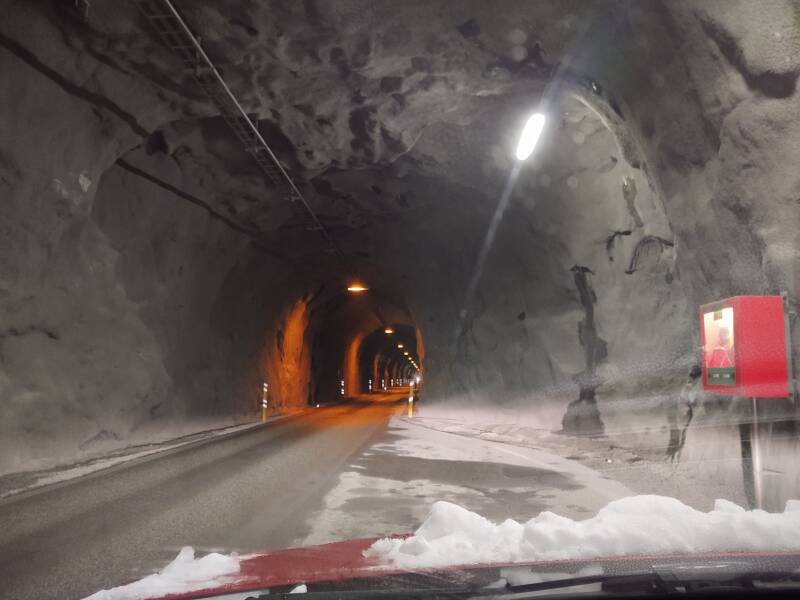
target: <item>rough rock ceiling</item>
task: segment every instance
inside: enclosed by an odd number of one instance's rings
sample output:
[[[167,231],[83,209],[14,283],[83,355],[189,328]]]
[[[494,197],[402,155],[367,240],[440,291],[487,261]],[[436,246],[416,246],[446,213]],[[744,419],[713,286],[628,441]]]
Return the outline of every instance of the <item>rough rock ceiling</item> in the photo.
[[[580,2],[491,4],[479,1],[415,3],[235,2],[177,3],[246,109],[258,119],[259,128],[332,229],[374,228],[375,223],[421,207],[405,185],[390,184],[413,173],[446,178],[491,195],[502,180],[514,135],[559,66],[564,53],[595,16],[596,8]],[[118,56],[118,67],[144,75],[156,85],[167,117],[145,146],[148,153],[165,152],[187,169],[197,169],[199,182],[212,188],[214,209],[247,227],[264,232],[304,229],[303,214],[272,197],[259,172],[199,92],[137,14],[106,5],[90,6],[86,22],[96,33],[87,45],[94,56]],[[341,175],[356,170],[366,172],[356,178]]]
[[[439,398],[475,391],[498,401],[535,392],[576,397],[576,379],[593,361],[604,398],[647,391],[679,381],[693,357],[694,307],[728,295],[786,290],[797,299],[798,196],[800,33],[797,4],[782,0],[545,2],[409,1],[266,2],[176,0],[207,49],[335,236],[352,266],[402,323],[415,324],[425,339],[426,393]],[[328,255],[297,204],[286,204],[268,184],[173,57],[154,37],[132,3],[7,0],[0,28],[1,61],[14,85],[0,88],[11,148],[0,148],[2,357],[3,431],[34,429],[40,414],[57,414],[40,433],[50,446],[57,433],[64,448],[108,431],[133,432],[177,415],[251,410],[250,394],[269,379],[288,404],[306,402],[314,380],[311,356],[301,351],[323,327],[347,273]],[[454,336],[478,249],[508,172],[518,128],[555,78],[560,89],[540,151],[522,172],[460,337]],[[4,458],[24,455],[14,436],[2,435]],[[345,320],[363,330],[370,315],[365,311]]]

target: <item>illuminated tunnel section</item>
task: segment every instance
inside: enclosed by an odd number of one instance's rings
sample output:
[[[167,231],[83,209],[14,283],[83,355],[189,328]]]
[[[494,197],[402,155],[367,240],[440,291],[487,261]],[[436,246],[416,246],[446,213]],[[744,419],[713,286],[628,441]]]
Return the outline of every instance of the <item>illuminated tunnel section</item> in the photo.
[[[394,332],[388,335],[385,328],[379,328],[366,335],[361,342],[358,354],[358,391],[362,393],[377,391],[390,386],[399,379],[403,381],[409,381],[418,374],[416,365],[421,365],[417,344],[417,331],[413,326],[396,324],[390,324],[389,328]]]
[[[422,337],[403,301],[392,296],[372,290],[364,294],[352,294],[343,289],[315,303],[311,320],[314,332],[311,355],[311,387],[308,397],[309,405],[326,404],[359,394],[370,393],[370,380],[374,391],[381,391],[383,384],[388,388],[400,381],[409,381],[416,376],[424,358]]]

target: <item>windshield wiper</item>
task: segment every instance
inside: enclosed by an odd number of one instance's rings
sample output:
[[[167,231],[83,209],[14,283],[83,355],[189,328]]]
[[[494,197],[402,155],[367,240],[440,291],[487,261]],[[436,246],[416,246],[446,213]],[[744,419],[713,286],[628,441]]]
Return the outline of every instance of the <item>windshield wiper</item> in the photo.
[[[350,599],[361,600],[406,598],[414,600],[458,600],[477,596],[481,590],[473,588],[467,589],[463,588],[405,589],[394,590],[345,590],[311,591],[301,594],[291,594],[287,592],[276,594],[274,593],[254,596],[252,600],[341,600]],[[251,600],[248,596],[247,600]]]
[[[669,573],[650,572],[637,574],[614,574],[578,576],[526,584],[510,585],[500,588],[472,587],[382,590],[347,590],[309,591],[301,596],[285,593],[253,596],[254,600],[275,600],[279,598],[286,600],[374,600],[402,598],[425,600],[458,600],[472,598],[499,597],[509,595],[524,599],[528,594],[541,597],[543,592],[559,590],[599,583],[603,589],[590,592],[576,592],[575,596],[612,598],[616,597],[625,598],[640,596],[677,596],[684,598],[724,595],[734,592],[738,595],[758,596],[768,598],[796,598],[800,587],[800,573],[779,575],[773,573],[765,575],[758,574],[690,577],[679,577]],[[784,587],[770,586],[781,582]]]
[[[602,584],[602,590],[597,590],[604,595],[627,594],[632,593],[661,595],[694,593],[708,591],[735,590],[740,593],[749,590],[756,592],[770,592],[776,589],[769,584],[780,583],[786,584],[791,592],[796,594],[800,585],[800,573],[770,574],[728,574],[699,573],[695,576],[688,576],[682,573],[652,571],[647,573],[594,575],[572,577],[528,584],[509,585],[504,588],[480,591],[480,596],[491,595],[491,592],[507,592],[516,594],[527,592],[541,592],[598,583]]]

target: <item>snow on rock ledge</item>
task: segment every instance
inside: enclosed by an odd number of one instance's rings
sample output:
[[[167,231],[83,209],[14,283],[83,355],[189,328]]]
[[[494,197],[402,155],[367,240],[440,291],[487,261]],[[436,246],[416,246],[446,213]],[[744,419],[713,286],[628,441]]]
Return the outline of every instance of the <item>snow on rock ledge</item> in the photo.
[[[580,559],[613,556],[724,551],[767,551],[800,549],[800,501],[788,501],[784,513],[770,513],[760,510],[749,511],[729,501],[717,499],[713,510],[707,513],[696,510],[673,498],[643,494],[613,501],[599,511],[596,516],[582,521],[576,521],[546,511],[524,524],[509,519],[498,525],[475,513],[448,502],[436,502],[424,523],[407,539],[381,539],[365,551],[365,556],[402,568],[417,568],[484,563],[501,563],[542,560]]]
[[[210,553],[199,559],[195,559],[193,547],[184,547],[173,561],[159,572],[129,584],[106,590],[98,591],[84,600],[136,600],[217,587],[235,579],[240,570],[240,560],[238,556]]]

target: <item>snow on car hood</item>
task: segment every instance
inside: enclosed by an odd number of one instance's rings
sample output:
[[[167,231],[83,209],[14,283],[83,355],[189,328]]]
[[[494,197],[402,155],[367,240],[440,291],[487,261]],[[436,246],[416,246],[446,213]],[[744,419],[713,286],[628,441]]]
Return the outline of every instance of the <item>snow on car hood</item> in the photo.
[[[184,547],[175,559],[160,571],[130,584],[96,592],[84,600],[137,600],[218,587],[228,582],[235,581],[240,570],[240,558],[236,555],[225,555],[217,553],[210,553],[198,559],[195,558],[194,548]]]
[[[400,568],[418,568],[476,564],[505,563],[633,555],[685,554],[711,552],[800,550],[800,500],[788,501],[784,513],[770,513],[760,510],[749,511],[729,501],[717,500],[712,511],[704,512],[692,508],[673,498],[643,494],[613,501],[600,510],[595,516],[580,522],[545,511],[523,524],[510,519],[498,524],[464,508],[448,502],[435,502],[426,520],[413,535],[405,539],[388,538],[379,540],[365,551],[365,557]]]
[[[717,500],[713,510],[707,513],[696,510],[672,498],[651,495],[630,497],[609,503],[593,517],[579,522],[547,511],[523,524],[509,519],[498,525],[464,508],[448,502],[436,502],[426,519],[413,535],[379,539],[353,540],[244,556],[212,553],[197,559],[191,547],[184,548],[176,559],[159,572],[130,584],[95,593],[85,600],[138,600],[155,598],[177,600],[203,595],[229,593],[309,582],[380,576],[412,569],[521,564],[537,562],[675,555],[688,556],[702,553],[773,552],[800,550],[800,500],[788,501],[784,513],[769,513],[759,510],[748,511],[728,501]]]

